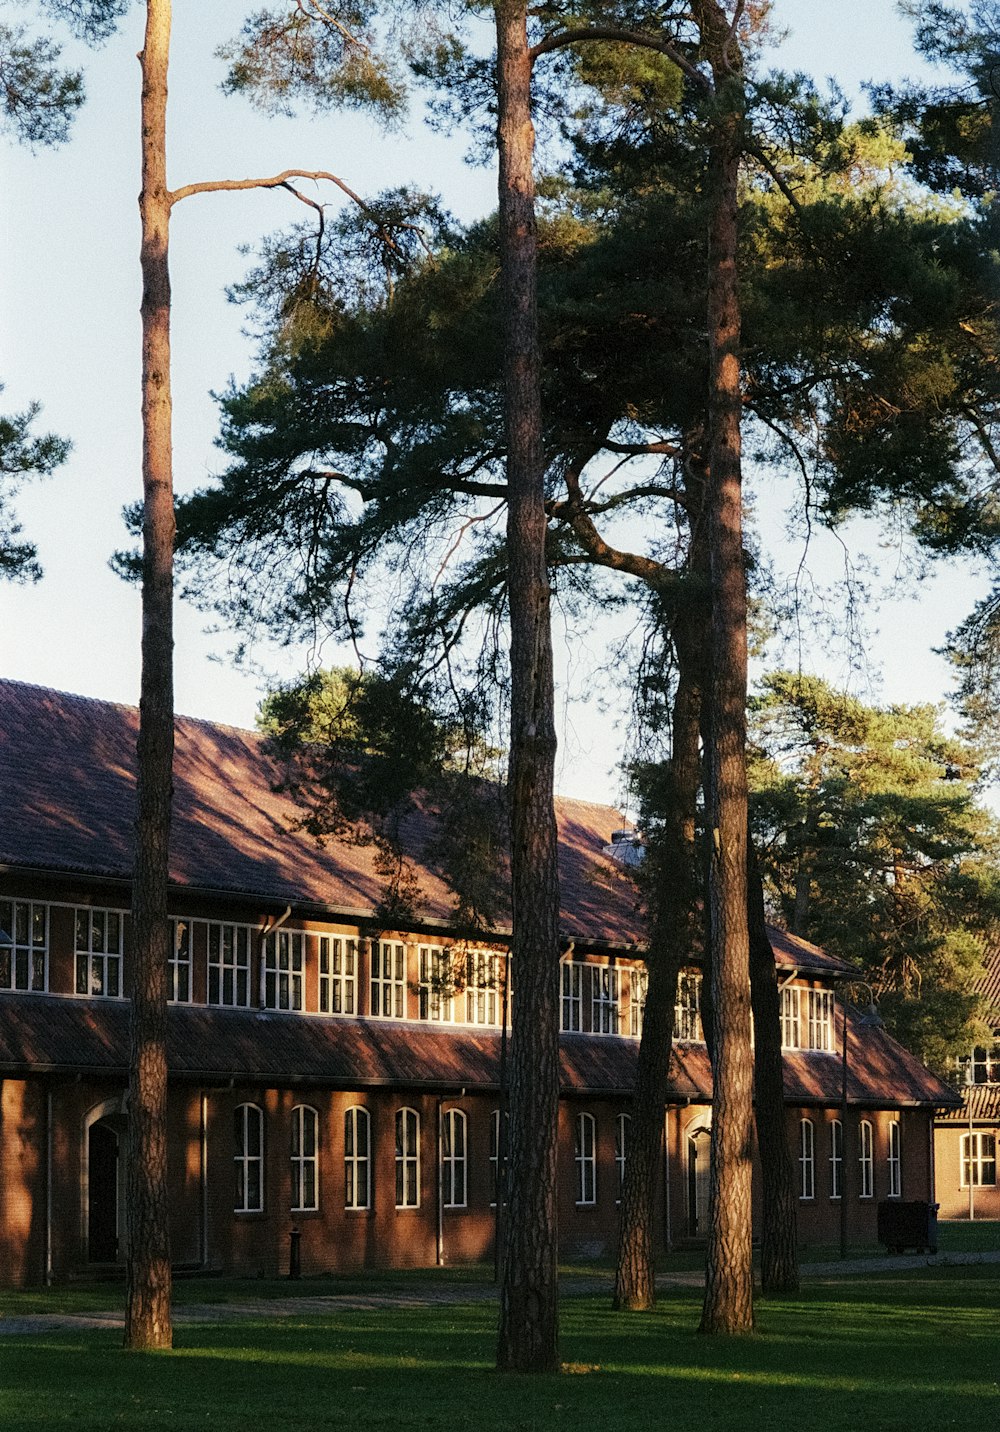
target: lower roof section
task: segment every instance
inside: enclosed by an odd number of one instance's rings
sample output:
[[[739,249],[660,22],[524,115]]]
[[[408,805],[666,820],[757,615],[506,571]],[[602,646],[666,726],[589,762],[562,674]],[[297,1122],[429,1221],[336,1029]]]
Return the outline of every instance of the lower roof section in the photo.
[[[436,1091],[496,1091],[500,1088],[502,1038],[498,1031],[354,1018],[317,1017],[211,1007],[171,1005],[168,1010],[168,1062],[172,1078],[208,1082],[258,1083],[273,1086],[301,1084],[354,1090],[385,1086]],[[128,1047],[128,1002],[25,994],[0,994],[0,1075],[58,1074],[124,1077]],[[848,1043],[848,1101],[878,1107],[934,1106],[953,1107],[961,1102],[956,1094],[881,1030],[861,1029],[850,1023]],[[561,1035],[561,1091],[630,1098],[635,1081],[639,1042],[619,1036]],[[793,1105],[838,1105],[842,1096],[843,1063],[840,1054],[790,1050],[785,1056],[785,1098]],[[704,1103],[711,1100],[711,1071],[705,1045],[680,1042],[673,1050],[667,1101]]]

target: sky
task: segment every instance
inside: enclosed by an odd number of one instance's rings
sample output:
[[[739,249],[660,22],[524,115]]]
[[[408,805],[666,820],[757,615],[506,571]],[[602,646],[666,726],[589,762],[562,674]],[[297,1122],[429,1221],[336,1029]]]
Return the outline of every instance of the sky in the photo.
[[[139,683],[139,597],[107,567],[110,553],[126,542],[120,509],[140,496],[138,195],[138,110],[142,7],[136,5],[119,33],[96,53],[66,45],[86,68],[88,97],[69,143],[53,151],[0,150],[4,202],[0,235],[0,412],[42,401],[41,428],[72,438],[73,455],[55,477],[24,490],[17,505],[27,535],[37,543],[46,577],[33,586],[0,585],[0,675],[130,704],[137,702]],[[364,119],[333,114],[314,119],[265,118],[217,90],[223,70],[213,51],[237,31],[246,0],[175,0],[169,127],[169,182],[271,174],[287,167],[333,170],[360,193],[407,182],[438,191],[460,219],[473,219],[495,205],[495,173],[464,163],[462,138],[434,134],[416,120],[388,137]],[[242,331],[243,315],[224,295],[249,262],[240,250],[300,217],[301,208],[285,193],[194,196],[177,206],[172,223],[175,484],[180,493],[201,485],[222,468],[213,392],[252,371],[254,345]],[[871,697],[900,702],[939,701],[949,688],[948,670],[933,649],[969,610],[983,585],[965,570],[951,569],[927,578],[915,595],[900,594],[869,615],[871,636],[860,672],[835,648],[799,652],[804,666]],[[775,17],[789,29],[778,55],[783,66],[835,78],[853,96],[863,81],[918,72],[909,44],[910,31],[889,0],[777,0]],[[265,675],[289,677],[304,667],[311,653],[258,647],[251,670],[236,669],[229,657],[231,634],[206,629],[206,616],[178,603],[176,639],[177,711],[240,726],[251,726]],[[612,800],[620,787],[613,767],[625,740],[622,710],[606,693],[599,700],[589,667],[602,657],[602,634],[594,632],[590,650],[565,646],[558,620],[555,631],[561,675],[559,788],[567,795]],[[766,539],[784,565],[794,569],[801,549],[782,527],[780,494],[763,489],[756,500]],[[860,526],[849,534],[858,550],[878,559],[891,578],[898,554],[878,547],[878,534]],[[821,575],[837,576],[841,548],[819,542],[809,557]]]

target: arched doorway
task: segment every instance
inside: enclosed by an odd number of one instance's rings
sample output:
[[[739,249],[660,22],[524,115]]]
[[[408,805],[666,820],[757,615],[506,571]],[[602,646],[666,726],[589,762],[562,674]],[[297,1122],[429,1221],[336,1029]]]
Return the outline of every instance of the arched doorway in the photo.
[[[708,1221],[711,1135],[708,1127],[703,1125],[689,1130],[687,1141],[688,1223],[688,1235],[702,1237],[707,1233]]]
[[[118,1101],[112,1101],[90,1112],[85,1125],[85,1218],[87,1260],[92,1263],[115,1263],[123,1254],[123,1170],[124,1122]]]

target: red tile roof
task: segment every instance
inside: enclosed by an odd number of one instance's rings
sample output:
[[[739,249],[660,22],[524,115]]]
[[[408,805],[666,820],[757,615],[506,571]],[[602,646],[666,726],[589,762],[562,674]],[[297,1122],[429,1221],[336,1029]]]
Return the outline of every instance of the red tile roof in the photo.
[[[955,1094],[958,1102],[956,1107],[948,1111],[943,1117],[950,1123],[967,1124],[970,1118],[974,1123],[985,1122],[1000,1126],[1000,1084],[985,1084],[983,1085],[964,1086]]]
[[[499,1087],[500,1033],[494,1030],[440,1028],[409,1023],[355,1018],[329,1018],[194,1006],[171,1006],[168,1011],[168,1060],[173,1078],[312,1085],[348,1089],[376,1086],[495,1090]],[[128,1045],[127,1002],[8,993],[0,994],[0,1074],[45,1072],[125,1078]],[[877,1107],[958,1105],[958,1096],[880,1029],[858,1028],[851,1019],[848,1045],[849,1103]],[[561,1082],[564,1092],[629,1096],[635,1081],[638,1041],[618,1037],[570,1034],[561,1036]],[[842,1062],[839,1055],[800,1051],[785,1056],[785,1097],[791,1105],[834,1105],[841,1101]],[[674,1046],[667,1101],[710,1102],[711,1070],[704,1044],[680,1042]]]
[[[769,925],[768,935],[775,957],[776,964],[780,970],[787,971],[796,970],[802,973],[831,976],[843,975],[847,977],[858,976],[860,972],[857,967],[835,955],[830,954],[806,940]]]
[[[280,775],[257,734],[180,716],[176,720],[175,795],[171,848],[171,878],[180,887],[255,896],[357,917],[372,913],[382,890],[372,847],[332,836],[321,845],[295,826],[301,814],[289,797],[274,790]],[[118,879],[131,875],[138,710],[11,681],[0,681],[0,789],[3,793],[3,818],[0,822],[0,864]],[[635,887],[627,873],[601,852],[622,815],[607,806],[563,799],[557,802],[563,936],[625,948],[644,939]],[[423,923],[451,924],[454,900],[440,873],[420,858],[434,827],[434,814],[423,810],[408,822],[403,838],[420,875]]]

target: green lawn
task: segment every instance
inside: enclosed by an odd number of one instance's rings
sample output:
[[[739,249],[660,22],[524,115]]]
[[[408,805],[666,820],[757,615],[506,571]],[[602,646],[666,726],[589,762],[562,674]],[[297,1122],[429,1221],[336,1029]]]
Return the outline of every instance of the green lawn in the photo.
[[[427,1432],[574,1432],[578,1429],[667,1429],[671,1432],[763,1432],[785,1427],[807,1432],[933,1432],[939,1429],[995,1426],[1000,1405],[1000,1346],[997,1335],[1000,1269],[975,1267],[884,1275],[808,1286],[800,1298],[760,1304],[758,1334],[746,1339],[708,1339],[695,1333],[701,1298],[688,1290],[668,1294],[652,1315],[612,1315],[604,1299],[570,1299],[563,1306],[562,1352],[568,1372],[560,1378],[499,1377],[492,1369],[495,1313],[489,1306],[397,1310],[178,1328],[174,1352],[142,1355],[122,1353],[117,1332],[59,1333],[0,1342],[0,1427],[26,1432],[212,1428],[212,1432],[409,1428]]]
[[[441,1282],[451,1285],[492,1283],[493,1277],[493,1263],[405,1270],[369,1270],[358,1274],[307,1278],[292,1283],[287,1278],[265,1279],[240,1279],[196,1276],[175,1279],[173,1300],[178,1308],[195,1303],[243,1302],[249,1299],[324,1296],[362,1292],[396,1293]],[[20,1291],[0,1291],[0,1318],[47,1312],[80,1313],[96,1310],[123,1310],[124,1285],[122,1280],[91,1282],[82,1281]],[[943,1223],[939,1225],[939,1248],[941,1252],[1000,1251],[1000,1221],[984,1221]],[[570,1293],[577,1278],[591,1279],[596,1275],[612,1278],[613,1260],[606,1258],[589,1262],[582,1261],[562,1265],[560,1272],[564,1288]],[[659,1275],[699,1271],[704,1267],[704,1252],[692,1248],[661,1257],[657,1265]],[[800,1249],[801,1265],[839,1261],[838,1245]],[[850,1258],[885,1256],[885,1250],[878,1245],[850,1245]]]

